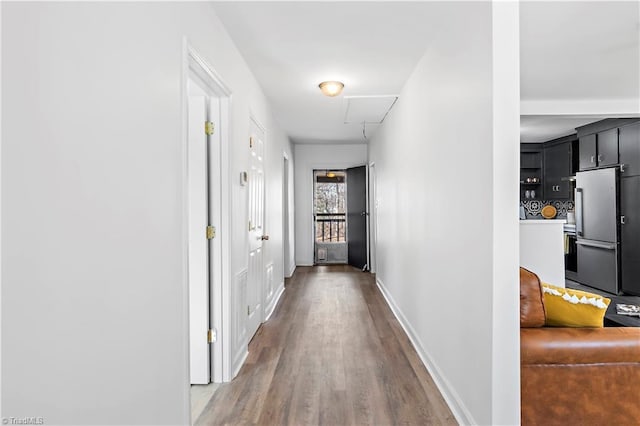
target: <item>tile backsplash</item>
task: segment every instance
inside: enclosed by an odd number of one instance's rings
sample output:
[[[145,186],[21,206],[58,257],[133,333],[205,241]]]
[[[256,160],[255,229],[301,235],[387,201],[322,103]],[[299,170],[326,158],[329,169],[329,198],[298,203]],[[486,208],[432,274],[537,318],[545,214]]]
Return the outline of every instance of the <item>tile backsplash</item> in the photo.
[[[552,205],[556,208],[557,212],[556,218],[563,219],[567,217],[567,211],[574,211],[574,201],[545,200],[527,200],[520,202],[520,206],[524,207],[527,219],[542,219],[541,212],[542,208],[548,205]]]

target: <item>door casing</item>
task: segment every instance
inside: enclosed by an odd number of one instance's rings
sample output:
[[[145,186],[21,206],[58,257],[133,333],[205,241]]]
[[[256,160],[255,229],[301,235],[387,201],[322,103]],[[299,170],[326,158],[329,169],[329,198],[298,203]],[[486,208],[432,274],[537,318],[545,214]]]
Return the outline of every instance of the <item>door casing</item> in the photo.
[[[218,74],[197,52],[184,37],[183,42],[182,75],[182,92],[183,130],[181,157],[183,167],[182,182],[182,228],[184,237],[182,243],[182,252],[183,276],[182,274],[183,339],[184,361],[189,364],[189,318],[188,265],[188,150],[188,82],[190,78],[199,80],[204,90],[218,100],[219,121],[216,125],[219,138],[214,138],[209,147],[210,178],[209,185],[209,199],[211,203],[209,223],[217,228],[217,236],[211,241],[210,260],[210,324],[217,338],[211,349],[211,377],[213,382],[222,382],[231,380],[230,307],[229,295],[231,242],[229,233],[231,220],[230,215],[231,197],[229,173],[229,161],[231,90]],[[186,391],[183,403],[187,412],[190,412],[189,377],[185,381]]]

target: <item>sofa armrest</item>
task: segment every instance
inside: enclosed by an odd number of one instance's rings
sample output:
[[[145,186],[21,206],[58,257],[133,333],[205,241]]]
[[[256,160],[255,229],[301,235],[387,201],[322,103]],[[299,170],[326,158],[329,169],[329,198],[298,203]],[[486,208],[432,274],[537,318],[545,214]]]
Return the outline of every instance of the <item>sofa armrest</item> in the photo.
[[[545,327],[543,328],[521,328],[521,365],[526,365],[619,363],[640,363],[640,328],[630,327],[588,328],[563,328]]]

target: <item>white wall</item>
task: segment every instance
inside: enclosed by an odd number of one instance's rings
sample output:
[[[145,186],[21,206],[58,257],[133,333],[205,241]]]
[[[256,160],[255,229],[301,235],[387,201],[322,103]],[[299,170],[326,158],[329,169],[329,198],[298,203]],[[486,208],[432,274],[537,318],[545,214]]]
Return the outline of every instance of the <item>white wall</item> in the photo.
[[[313,265],[314,260],[313,245],[314,241],[313,218],[313,169],[343,169],[351,167],[365,165],[367,161],[367,144],[294,144],[295,159],[294,163],[295,173],[295,255],[296,265],[303,266]]]
[[[369,144],[369,162],[375,162],[377,177],[378,218],[377,275],[380,286],[406,329],[459,421],[464,424],[519,424],[519,360],[517,310],[517,122],[517,87],[509,87],[514,114],[504,120],[509,138],[495,131],[494,121],[504,110],[494,114],[494,81],[491,3],[450,3],[440,10],[442,17],[438,33],[401,92],[398,102]],[[509,68],[503,78],[517,77],[517,68]],[[495,221],[494,217],[505,217],[505,233]],[[517,64],[517,51],[506,60],[507,65]],[[506,296],[496,297],[497,283]],[[517,41],[517,31],[506,34]],[[500,345],[494,345],[494,338],[500,338]],[[496,400],[507,395],[504,402]]]
[[[282,152],[292,155],[288,140],[274,122],[260,88],[208,3],[1,3],[2,11],[2,347],[2,416],[44,416],[47,424],[186,424],[189,420],[185,240],[183,221],[184,183],[182,81],[184,35],[232,89],[230,165],[232,227],[219,233],[231,232],[231,276],[246,268],[246,193],[239,183],[239,172],[248,168],[249,111],[267,127],[267,222],[271,236],[265,262],[274,262],[276,283],[282,282],[281,202]]]
[[[266,226],[265,232],[271,238],[263,243],[265,266],[273,264],[274,271],[273,294],[263,303],[267,310],[266,315],[270,315],[274,308],[275,298],[279,296],[284,288],[284,277],[289,274],[285,269],[286,262],[283,258],[284,254],[284,242],[283,215],[283,182],[284,178],[283,159],[283,147],[290,159],[289,164],[291,170],[293,166],[293,155],[287,135],[278,128],[275,122],[271,120],[267,129],[265,160],[265,170],[266,174],[265,191]],[[289,238],[292,239],[294,231],[293,225],[290,221],[289,228]],[[289,203],[293,206],[293,191],[290,187],[289,194]],[[246,260],[247,256],[245,255],[241,258]],[[244,226],[242,232],[245,233]]]

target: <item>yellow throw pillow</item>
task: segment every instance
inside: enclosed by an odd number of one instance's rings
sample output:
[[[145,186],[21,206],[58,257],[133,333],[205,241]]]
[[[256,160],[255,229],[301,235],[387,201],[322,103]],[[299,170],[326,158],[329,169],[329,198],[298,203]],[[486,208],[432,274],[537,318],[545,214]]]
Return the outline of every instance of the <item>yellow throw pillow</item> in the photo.
[[[546,325],[550,326],[567,327],[603,327],[603,319],[608,306],[611,300],[605,297],[592,293],[560,287],[545,283],[542,284],[546,314]]]

